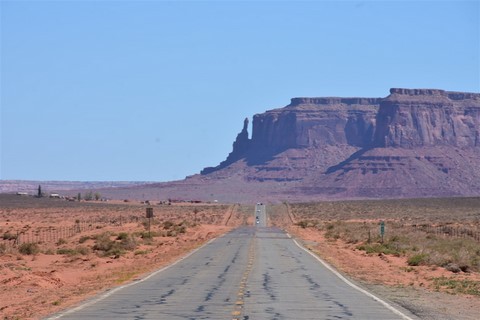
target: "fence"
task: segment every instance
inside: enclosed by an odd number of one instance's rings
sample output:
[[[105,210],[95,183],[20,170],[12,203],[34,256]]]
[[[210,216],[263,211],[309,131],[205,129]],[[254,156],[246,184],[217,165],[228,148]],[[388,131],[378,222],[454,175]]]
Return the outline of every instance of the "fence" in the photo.
[[[0,236],[0,244],[3,244],[9,247],[13,247],[25,243],[56,243],[61,239],[69,238],[79,234],[111,225],[116,226],[122,226],[124,223],[139,222],[143,221],[144,219],[134,215],[126,217],[124,216],[112,217],[105,217],[89,220],[77,220],[73,226],[50,227],[40,228],[36,230],[28,230],[18,231],[14,233],[10,232],[7,232]]]
[[[427,233],[446,237],[459,238],[471,238],[475,240],[480,242],[480,231],[469,229],[464,227],[456,226],[446,226],[448,225],[437,226],[425,224],[419,225],[412,225],[412,228],[423,231]]]

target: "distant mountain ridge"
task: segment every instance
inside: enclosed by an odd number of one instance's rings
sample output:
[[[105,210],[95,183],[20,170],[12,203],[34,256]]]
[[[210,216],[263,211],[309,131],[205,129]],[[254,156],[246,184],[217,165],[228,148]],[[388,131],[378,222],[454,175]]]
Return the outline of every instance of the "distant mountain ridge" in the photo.
[[[149,182],[105,181],[48,181],[26,180],[0,180],[0,193],[8,193],[23,192],[32,195],[36,195],[38,190],[38,186],[41,185],[43,191],[53,193],[71,190],[90,190],[104,188],[112,188],[129,187],[146,184]]]

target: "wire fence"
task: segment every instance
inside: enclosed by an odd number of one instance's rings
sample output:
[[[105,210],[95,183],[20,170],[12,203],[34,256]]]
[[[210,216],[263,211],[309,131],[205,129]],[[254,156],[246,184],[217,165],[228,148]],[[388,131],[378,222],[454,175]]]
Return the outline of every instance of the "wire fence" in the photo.
[[[434,235],[455,238],[471,238],[475,240],[480,242],[480,231],[474,230],[459,226],[453,226],[443,225],[439,226],[424,224],[418,225],[412,225],[412,228]]]
[[[9,231],[0,236],[0,244],[9,247],[14,247],[26,243],[57,243],[61,239],[65,239],[70,238],[82,233],[102,228],[108,226],[120,226],[126,223],[136,222],[137,223],[142,222],[147,219],[131,215],[133,216],[104,217],[88,220],[76,220],[74,224],[70,226],[53,226],[41,228],[34,230],[21,230],[13,232]]]

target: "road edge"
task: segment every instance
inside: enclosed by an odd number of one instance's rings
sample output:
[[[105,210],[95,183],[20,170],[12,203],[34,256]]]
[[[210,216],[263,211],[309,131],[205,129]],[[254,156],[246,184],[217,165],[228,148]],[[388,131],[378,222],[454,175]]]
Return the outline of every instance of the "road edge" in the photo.
[[[46,320],[51,320],[58,319],[81,310],[85,308],[101,301],[115,293],[123,289],[137,284],[143,282],[156,275],[174,266],[184,260],[188,258],[195,253],[204,247],[208,245],[219,238],[220,238],[224,235],[211,239],[199,247],[191,251],[174,262],[163,267],[150,273],[141,279],[135,280],[127,284],[116,287],[112,289],[106,289],[106,292],[101,293],[97,296],[86,300],[79,305],[75,307],[53,314],[42,319]]]
[[[370,292],[360,287],[352,282],[336,270],[326,262],[317,255],[312,252],[300,244],[293,238],[287,233],[287,234],[298,247],[309,254],[322,264],[322,265],[336,276],[348,285],[354,289],[366,295],[374,300],[378,302],[391,311],[405,320],[416,320],[408,316],[403,313],[387,302],[378,297]]]

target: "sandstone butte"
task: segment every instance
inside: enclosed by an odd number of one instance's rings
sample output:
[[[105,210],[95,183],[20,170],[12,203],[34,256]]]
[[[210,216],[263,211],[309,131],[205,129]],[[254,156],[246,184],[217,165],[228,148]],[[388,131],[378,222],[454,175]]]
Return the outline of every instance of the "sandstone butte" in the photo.
[[[455,92],[433,89],[407,89],[393,88],[386,98],[346,98],[336,97],[292,98],[290,105],[253,116],[251,139],[248,130],[248,119],[244,120],[243,128],[234,142],[232,151],[225,160],[215,167],[209,167],[183,180],[169,182],[102,190],[102,194],[115,198],[160,199],[173,199],[232,202],[283,201],[310,201],[330,199],[395,198],[459,196],[478,196],[480,192],[480,93]]]

